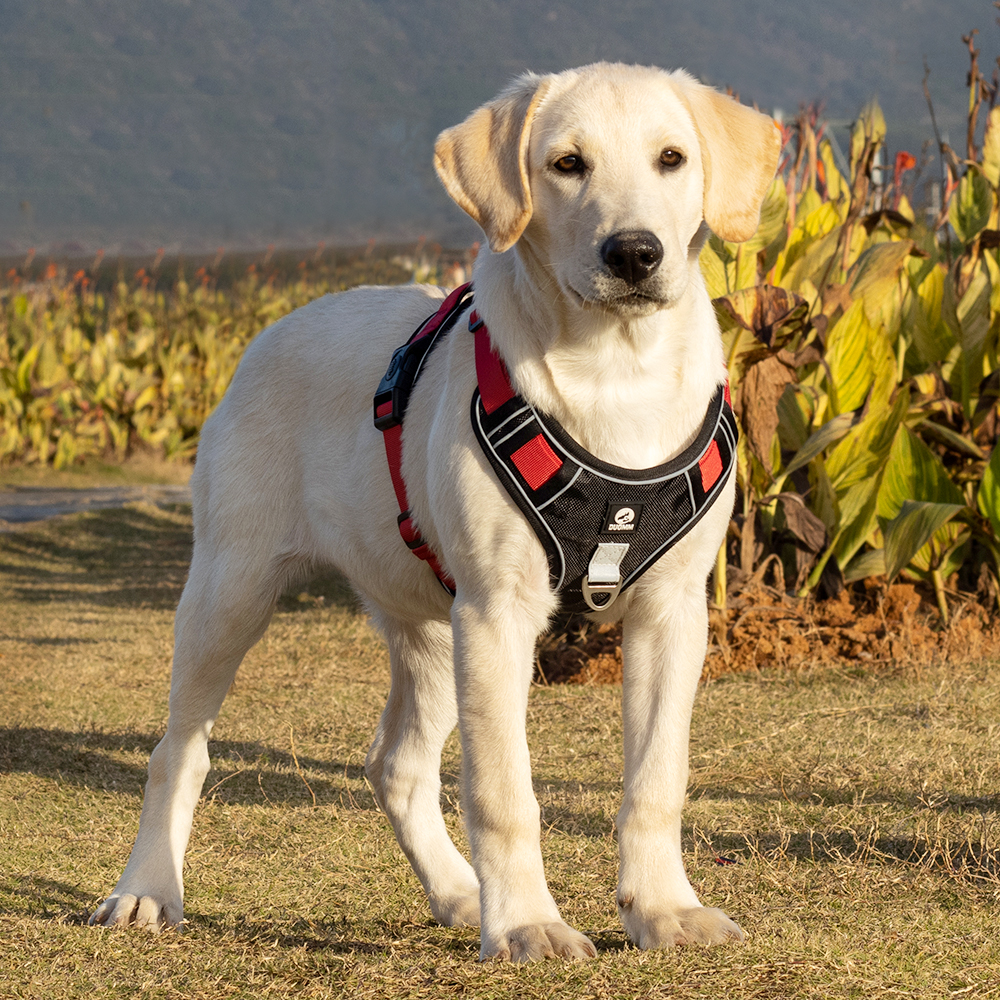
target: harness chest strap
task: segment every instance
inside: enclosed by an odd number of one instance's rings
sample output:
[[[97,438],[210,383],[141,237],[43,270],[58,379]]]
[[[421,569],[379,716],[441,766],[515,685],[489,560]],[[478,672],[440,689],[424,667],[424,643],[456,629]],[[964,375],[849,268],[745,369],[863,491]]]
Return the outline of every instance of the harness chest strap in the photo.
[[[478,386],[472,397],[472,422],[477,438],[500,481],[531,525],[547,554],[552,588],[560,592],[563,611],[602,610],[696,525],[718,497],[736,460],[737,430],[727,383],[717,389],[695,442],[679,456],[666,464],[647,470],[624,469],[602,462],[575,442],[554,418],[539,412],[515,393],[502,359],[493,351],[486,326],[474,309],[469,316],[469,330],[475,334],[475,356]],[[401,422],[410,390],[436,341],[449,330],[468,303],[470,285],[462,285],[395,353],[375,398],[375,424],[383,432],[392,481],[401,510],[398,521],[401,535],[416,556],[427,561],[446,590],[454,595],[454,585],[412,523],[401,471]]]
[[[718,387],[696,439],[679,457],[652,469],[634,470],[607,464],[583,449],[554,418],[537,410],[515,392],[502,359],[493,350],[485,324],[473,309],[468,326],[474,334],[478,389],[473,396],[471,417],[476,436],[502,484],[531,525],[549,557],[550,584],[560,595],[562,612],[603,610],[697,524],[722,492],[736,459],[737,429],[727,382]]]

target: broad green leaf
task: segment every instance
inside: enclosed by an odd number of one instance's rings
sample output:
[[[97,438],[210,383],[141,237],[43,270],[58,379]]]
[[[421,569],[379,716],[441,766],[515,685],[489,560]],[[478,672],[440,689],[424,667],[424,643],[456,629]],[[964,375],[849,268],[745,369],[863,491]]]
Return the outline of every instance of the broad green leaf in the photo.
[[[860,159],[866,144],[876,147],[880,146],[884,141],[886,133],[886,125],[884,117],[878,102],[873,99],[864,108],[852,127],[851,134],[851,147],[850,156],[852,175],[857,171]]]
[[[768,247],[785,231],[788,202],[786,187],[783,178],[775,177],[766,195],[760,211],[760,219],[757,230],[752,238],[742,245],[754,254]]]
[[[826,470],[839,497],[861,480],[870,480],[880,472],[887,459],[898,429],[909,408],[909,391],[903,387],[891,408],[874,401],[874,392],[867,416],[851,429],[833,449],[825,460]]]
[[[971,281],[956,306],[956,312],[961,328],[960,339],[964,351],[981,351],[989,326],[990,281],[988,271],[982,266],[978,266]]]
[[[819,154],[824,170],[824,180],[831,200],[835,203],[839,201],[842,195],[849,196],[849,190],[847,182],[837,166],[831,143],[828,139],[824,139],[820,145]]]
[[[885,562],[884,549],[878,548],[869,550],[856,556],[850,562],[848,566],[842,569],[842,574],[845,582],[849,583],[885,574]]]
[[[971,416],[974,404],[974,396],[983,377],[983,360],[990,323],[990,301],[991,291],[988,273],[981,261],[960,300],[955,301],[954,275],[950,274],[946,278],[941,312],[956,321],[961,353],[952,371],[951,383],[962,403],[966,416]]]
[[[866,317],[862,301],[858,298],[841,317],[828,334],[826,356],[832,381],[831,394],[840,413],[853,410],[861,406],[874,379],[874,367],[871,348],[874,332]]]
[[[839,226],[840,218],[833,205],[829,202],[821,202],[816,208],[812,209],[802,222],[802,228],[808,237],[816,238],[824,236],[835,230]]]
[[[796,206],[796,227],[801,229],[809,236],[818,236],[821,231],[814,226],[808,226],[805,221],[816,211],[821,209],[824,203],[816,188],[810,186],[800,193]]]
[[[822,457],[818,457],[808,465],[809,480],[811,488],[811,493],[809,498],[812,511],[822,520],[827,529],[828,536],[832,538],[835,534],[840,521],[840,511],[835,490],[826,472],[824,461]]]
[[[841,413],[857,409],[863,404],[876,383],[872,402],[887,401],[896,381],[896,362],[884,330],[869,323],[862,299],[857,299],[835,324],[827,339],[826,358],[830,374],[831,397],[837,411]]]
[[[822,202],[816,190],[810,187],[800,201],[794,226],[784,249],[778,256],[775,267],[782,286],[791,289],[797,288],[803,279],[811,277],[833,254],[840,228],[840,217],[835,207],[829,202]]]
[[[977,494],[977,504],[979,511],[989,520],[995,539],[1000,540],[1000,446],[995,445],[989,461],[984,472]]]
[[[901,215],[911,223],[915,222],[915,213],[911,204],[908,198],[905,194],[901,194],[896,209]]]
[[[878,516],[886,521],[896,517],[906,502],[913,501],[953,504],[962,504],[964,499],[960,490],[950,479],[939,457],[916,435],[904,425],[897,430],[885,468],[878,499]]]
[[[1000,108],[994,107],[989,113],[984,140],[982,159],[982,171],[986,178],[994,188],[1000,187]]]
[[[855,418],[855,413],[847,412],[834,417],[813,433],[797,452],[794,458],[784,471],[789,474],[806,465],[815,457],[833,445],[846,435],[850,429]]]
[[[990,183],[977,168],[969,168],[961,180],[949,207],[948,219],[960,241],[965,244],[970,243],[987,226],[994,203],[994,193]]]
[[[838,532],[831,546],[840,566],[847,565],[877,526],[877,498],[881,475],[877,474],[872,477],[855,483],[839,500],[840,512],[840,524]]]
[[[936,439],[956,451],[980,460],[985,457],[982,451],[972,438],[961,434],[944,425],[927,420],[921,420],[915,425],[915,429],[922,431],[926,435]]]
[[[35,370],[36,380],[41,387],[48,388],[66,380],[69,376],[66,368],[60,363],[56,346],[52,337],[45,337],[41,342],[41,348]]]
[[[808,422],[799,403],[803,393],[796,391],[795,385],[789,385],[784,390],[778,402],[777,410],[778,414],[778,433],[782,449],[797,453],[810,436]]]
[[[713,239],[709,239],[704,245],[699,256],[699,263],[709,296],[714,299],[725,295],[728,290],[726,280],[726,267],[715,246]]]
[[[968,553],[971,532],[968,526],[957,520],[952,520],[935,531],[930,542],[920,548],[905,568],[907,572],[927,579],[935,565],[944,580],[960,568]]]
[[[945,269],[934,265],[916,289],[917,294],[910,296],[909,318],[907,324],[920,358],[925,364],[933,364],[944,359],[955,344],[955,334],[942,319],[942,303],[945,279]]]
[[[17,385],[19,393],[23,396],[27,395],[30,390],[30,379],[31,371],[38,357],[41,347],[41,341],[34,344],[25,354],[18,365],[17,370]]]
[[[863,252],[852,269],[853,273],[851,288],[852,295],[863,300],[867,318],[873,326],[883,320],[887,305],[893,297],[900,298],[899,276],[907,259],[915,247],[912,240],[900,240],[876,244]]]
[[[894,518],[883,526],[885,561],[886,574],[891,580],[908,565],[919,550],[926,544],[939,529],[965,508],[961,503],[941,503],[907,500]]]
[[[995,315],[1000,312],[1000,262],[995,251],[982,252],[980,259],[986,266],[991,289],[989,307],[991,315]]]
[[[748,249],[745,244],[727,244],[734,252],[734,262],[729,269],[727,279],[732,289],[737,290],[751,288],[758,283],[757,252],[752,249]]]

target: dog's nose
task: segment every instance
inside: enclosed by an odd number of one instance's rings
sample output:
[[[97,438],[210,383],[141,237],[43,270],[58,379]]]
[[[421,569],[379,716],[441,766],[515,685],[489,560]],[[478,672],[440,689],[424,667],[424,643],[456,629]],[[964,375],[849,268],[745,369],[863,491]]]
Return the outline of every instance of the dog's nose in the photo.
[[[605,241],[601,249],[601,256],[611,272],[618,277],[633,285],[647,278],[655,272],[663,257],[663,247],[656,235],[648,231],[626,231],[614,234]]]

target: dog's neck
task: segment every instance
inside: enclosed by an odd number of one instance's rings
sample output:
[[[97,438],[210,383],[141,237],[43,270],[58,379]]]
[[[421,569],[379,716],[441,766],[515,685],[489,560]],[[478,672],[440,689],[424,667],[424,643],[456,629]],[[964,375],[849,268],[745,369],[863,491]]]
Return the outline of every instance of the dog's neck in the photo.
[[[513,250],[503,254],[481,253],[473,273],[477,307],[487,324],[494,347],[504,359],[516,390],[533,405],[556,418],[578,443],[600,459],[627,468],[646,469],[673,458],[692,442],[704,420],[708,403],[725,372],[723,352],[716,319],[698,266],[697,254],[691,250],[687,288],[676,303],[647,317],[623,318],[601,309],[583,309],[568,300],[553,280],[544,275],[526,252]]]

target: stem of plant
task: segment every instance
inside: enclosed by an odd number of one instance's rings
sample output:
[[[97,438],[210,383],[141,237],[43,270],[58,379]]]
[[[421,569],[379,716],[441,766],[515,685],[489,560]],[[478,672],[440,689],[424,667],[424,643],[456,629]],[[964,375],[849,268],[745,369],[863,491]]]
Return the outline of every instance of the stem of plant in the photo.
[[[930,571],[939,609],[944,625],[948,624],[948,608],[944,588],[944,584],[940,569],[935,568]]]
[[[727,597],[726,560],[726,540],[724,539],[717,556],[714,573],[714,602],[718,608],[725,610]]]

